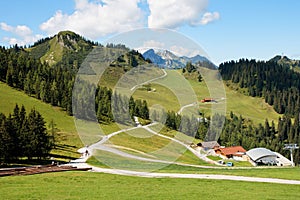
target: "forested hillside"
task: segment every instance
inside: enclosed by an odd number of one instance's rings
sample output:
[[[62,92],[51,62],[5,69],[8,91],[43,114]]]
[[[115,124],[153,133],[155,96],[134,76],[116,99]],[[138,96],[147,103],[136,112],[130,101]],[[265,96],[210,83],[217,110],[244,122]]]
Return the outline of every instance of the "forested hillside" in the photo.
[[[62,107],[68,114],[72,115],[72,91],[76,74],[85,57],[91,52],[95,43],[91,42],[72,32],[60,32],[59,34],[53,37],[44,39],[37,42],[31,47],[27,49],[16,45],[11,48],[0,47],[0,80],[6,83],[10,86],[24,91],[27,94],[52,105]],[[138,64],[146,62],[138,52],[128,50],[127,54],[121,57],[110,66],[113,67],[119,67],[125,72],[128,68],[137,66]],[[53,55],[51,60],[43,59],[53,52],[60,52],[60,57]],[[101,48],[127,48],[123,45],[116,45],[110,44],[106,47]]]
[[[272,61],[267,62],[263,61],[258,61],[252,60],[242,59],[236,62],[234,61],[224,63],[220,65],[219,69],[222,76],[223,80],[230,81],[235,84],[238,84],[240,88],[246,88],[250,96],[264,97],[266,102],[274,107],[274,108],[278,113],[287,115],[292,116],[299,114],[300,102],[300,94],[299,90],[300,86],[300,74],[292,70],[288,67],[277,63]]]
[[[219,69],[223,79],[229,85],[234,84],[245,91],[252,97],[263,97],[268,104],[274,107],[275,111],[285,116],[278,118],[278,124],[277,128],[273,122],[269,123],[266,115],[266,122],[256,127],[246,122],[248,120],[233,115],[228,119],[226,119],[225,127],[221,136],[220,141],[226,144],[234,145],[242,145],[246,148],[261,147],[266,147],[283,154],[288,157],[288,152],[283,150],[284,144],[291,143],[300,144],[300,131],[299,127],[300,123],[299,117],[300,111],[300,74],[296,72],[289,66],[282,64],[275,59],[266,62],[264,61],[260,61],[241,59],[242,60],[228,62],[221,64]],[[295,155],[296,164],[299,161],[299,151],[297,151]],[[293,123],[291,118],[295,118]]]
[[[266,119],[264,124],[255,125],[250,121],[242,116],[237,116],[233,113],[231,113],[230,116],[225,119],[225,124],[219,139],[220,144],[227,146],[241,145],[247,150],[258,147],[264,147],[280,153],[284,155],[289,158],[290,152],[284,149],[284,144],[293,143],[300,144],[300,127],[298,114],[292,123],[291,117],[284,116],[278,120],[278,125],[275,125],[274,121],[270,122]],[[297,164],[300,160],[300,155],[298,150],[294,155],[294,160]],[[217,118],[220,118],[220,116],[213,116]]]

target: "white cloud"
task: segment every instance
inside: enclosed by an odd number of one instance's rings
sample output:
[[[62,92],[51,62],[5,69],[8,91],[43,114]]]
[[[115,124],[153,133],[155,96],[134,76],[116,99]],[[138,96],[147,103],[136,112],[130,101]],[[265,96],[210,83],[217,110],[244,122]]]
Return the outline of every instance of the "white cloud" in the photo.
[[[188,48],[181,46],[177,45],[173,45],[171,46],[162,42],[161,42],[154,40],[150,40],[143,42],[143,45],[139,47],[135,48],[137,50],[142,53],[150,49],[159,50],[168,50],[178,56],[186,56],[190,57],[198,55],[205,55],[205,53],[199,49],[192,48]]]
[[[6,24],[7,23],[1,22],[0,25],[2,30],[9,32],[12,32],[13,31],[13,27]]]
[[[37,35],[39,34],[34,35],[31,29],[28,27],[24,25],[19,25],[15,27],[9,25],[3,22],[0,23],[0,28],[3,30],[12,34],[12,37],[4,37],[3,39],[9,43],[11,45],[17,44],[22,46],[28,44],[30,44],[36,41],[41,38],[42,38],[42,35]]]
[[[142,0],[129,0],[125,1],[121,0],[106,0],[89,2],[88,0],[75,0],[75,10],[71,15],[65,14],[61,11],[57,11],[54,16],[49,19],[45,22],[40,25],[40,29],[47,32],[49,34],[55,34],[62,30],[70,30],[76,32],[92,39],[96,39],[100,37],[108,34],[117,33],[134,29],[135,28],[143,27],[144,23],[144,15],[142,9],[138,7],[138,3]]]
[[[164,1],[152,0],[148,0],[150,14],[148,17],[148,26],[151,28],[176,28],[184,24],[195,25],[200,25],[200,24],[204,25],[218,18],[220,14],[216,13],[204,13],[208,4],[208,0],[174,0]]]
[[[63,30],[70,30],[94,40],[107,35],[131,30],[147,26],[150,28],[176,28],[186,24],[193,26],[205,25],[219,19],[221,15],[217,12],[206,12],[207,5],[209,0],[126,0],[74,0],[75,3],[74,12],[70,14],[67,14],[59,10],[51,17],[46,21],[40,25],[40,29],[49,35],[53,35]],[[12,26],[2,22],[0,24],[0,28],[5,31],[10,33],[10,36],[4,39],[10,44],[14,44],[17,43],[21,45],[32,43],[43,36],[34,34],[30,28],[24,25]]]
[[[164,48],[165,46],[165,44],[161,42],[153,40],[147,40],[149,41],[145,41],[143,44],[143,47],[154,48]]]
[[[173,52],[175,54],[179,56],[186,56],[190,57],[198,55],[203,55],[203,51],[202,53],[201,51],[196,49],[191,49],[180,46],[174,45],[172,46],[171,46],[169,50]]]
[[[212,12],[214,13],[208,12],[206,12],[202,17],[202,18],[199,23],[199,24],[204,25],[208,24],[209,23],[219,19],[220,18],[220,14],[217,12]]]
[[[142,53],[143,53],[148,50],[151,49],[157,49],[157,50],[161,49],[165,49],[165,44],[161,42],[153,40],[147,40],[149,41],[144,41],[142,46],[136,47],[135,50],[137,50]]]
[[[142,53],[143,53],[148,50],[151,49],[165,49],[166,47],[165,43],[154,40],[146,40],[148,41],[144,41],[142,46],[136,47],[134,49]]]
[[[25,37],[32,34],[32,32],[30,28],[24,25],[19,25],[17,26],[16,26],[15,30],[16,34],[20,35],[21,36]]]

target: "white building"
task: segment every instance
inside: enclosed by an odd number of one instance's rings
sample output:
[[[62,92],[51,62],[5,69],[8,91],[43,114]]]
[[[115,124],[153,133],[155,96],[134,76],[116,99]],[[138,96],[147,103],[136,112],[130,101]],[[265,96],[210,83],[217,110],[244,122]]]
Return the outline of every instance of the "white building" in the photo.
[[[277,155],[276,162],[277,166],[292,166],[292,162],[288,159],[279,153],[275,152],[273,152]]]
[[[268,149],[264,148],[255,148],[246,152],[246,154],[250,159],[253,162],[257,165],[268,165],[287,166],[292,166],[292,162],[291,161],[280,154],[276,152],[274,152]]]
[[[268,149],[264,148],[255,148],[246,152],[246,155],[254,162],[258,165],[275,165],[276,163],[276,159],[277,155],[273,152]]]

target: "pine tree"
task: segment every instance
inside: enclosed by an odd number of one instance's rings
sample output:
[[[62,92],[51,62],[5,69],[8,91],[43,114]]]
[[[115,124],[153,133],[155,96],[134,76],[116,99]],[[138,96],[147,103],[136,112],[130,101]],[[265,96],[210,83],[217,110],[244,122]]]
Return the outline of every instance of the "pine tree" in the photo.
[[[0,160],[4,160],[2,161],[7,162],[11,159],[12,155],[11,153],[12,153],[11,149],[13,146],[13,142],[7,126],[8,125],[6,120],[7,120],[5,116],[1,112],[0,114]]]
[[[28,158],[37,157],[38,159],[45,158],[48,154],[52,148],[53,144],[51,140],[51,139],[47,133],[45,125],[45,122],[41,115],[34,109],[29,113],[28,118],[28,123],[30,135],[30,140],[31,148],[29,151],[27,156]]]
[[[147,104],[147,103],[144,99],[141,106],[141,113],[140,117],[144,119],[149,119],[149,110]]]

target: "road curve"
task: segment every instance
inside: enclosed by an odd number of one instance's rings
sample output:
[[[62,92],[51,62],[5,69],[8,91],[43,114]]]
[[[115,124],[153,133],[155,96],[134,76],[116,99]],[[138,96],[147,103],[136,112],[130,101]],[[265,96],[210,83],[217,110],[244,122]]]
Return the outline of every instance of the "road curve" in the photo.
[[[131,91],[135,90],[136,88],[142,85],[145,85],[146,84],[154,81],[165,77],[167,76],[167,71],[166,73],[165,69],[163,69],[161,70],[165,73],[161,76],[147,81],[134,86],[134,87],[131,88]]]
[[[117,169],[113,169],[103,168],[92,166],[86,163],[86,160],[92,155],[90,154],[77,159],[72,161],[67,165],[71,165],[80,168],[91,168],[93,172],[97,172],[113,174],[122,175],[142,177],[153,178],[184,178],[203,179],[226,180],[238,181],[257,182],[273,183],[284,184],[295,184],[300,185],[300,180],[291,180],[272,178],[249,177],[243,176],[223,175],[213,174],[193,174],[171,173],[142,172],[126,170]],[[89,147],[88,148],[91,153],[95,149],[101,147],[103,148],[103,144],[107,141],[112,137],[122,132],[132,130],[138,128],[143,128],[152,133],[171,140],[180,144],[184,146],[199,158],[207,161],[208,158],[200,154],[193,149],[188,145],[182,142],[175,139],[158,133],[148,127],[156,123],[153,123],[146,126],[136,127],[121,130],[110,134],[105,136],[101,140],[94,144]],[[137,87],[143,84],[159,79],[163,78],[168,75],[164,69],[164,75],[150,80],[138,85],[137,85],[130,89],[133,90]],[[183,165],[196,167],[203,168],[216,168],[218,167],[192,165],[180,163],[171,163],[174,164]],[[193,104],[189,104],[182,107],[179,111],[180,112],[187,107],[195,105]],[[165,161],[155,160],[154,162],[162,162],[172,164]],[[104,150],[109,150],[104,148]],[[153,159],[151,160],[153,163]]]

